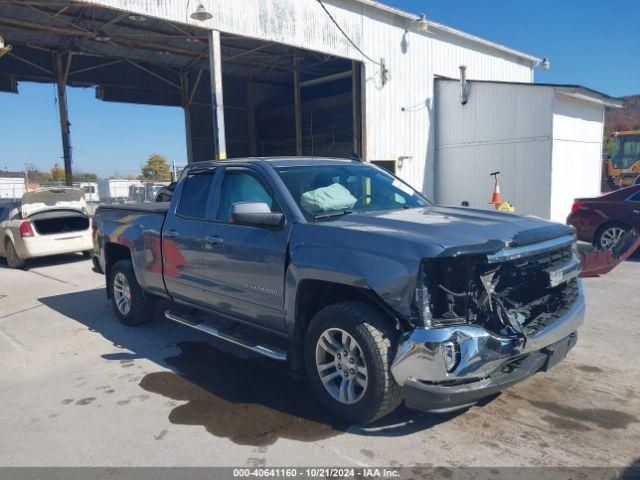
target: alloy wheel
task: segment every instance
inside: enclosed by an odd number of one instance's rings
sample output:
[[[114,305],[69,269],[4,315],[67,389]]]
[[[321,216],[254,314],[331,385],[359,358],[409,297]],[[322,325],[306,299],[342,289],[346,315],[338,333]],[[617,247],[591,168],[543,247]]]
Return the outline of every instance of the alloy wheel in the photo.
[[[605,250],[611,250],[619,243],[622,238],[626,233],[625,229],[618,227],[609,227],[602,232],[600,240],[601,247]]]
[[[127,315],[131,308],[131,290],[126,276],[123,273],[119,272],[114,276],[113,291],[114,299],[119,312],[123,315]]]
[[[353,404],[361,400],[366,392],[368,381],[368,374],[363,352],[354,337],[344,330],[336,328],[331,328],[324,331],[316,343],[316,367],[321,381],[327,392],[337,401],[344,404]]]

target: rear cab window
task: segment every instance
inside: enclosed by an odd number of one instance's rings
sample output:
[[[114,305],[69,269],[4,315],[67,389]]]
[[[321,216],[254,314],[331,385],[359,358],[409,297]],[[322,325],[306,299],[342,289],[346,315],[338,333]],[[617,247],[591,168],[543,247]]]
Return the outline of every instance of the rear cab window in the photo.
[[[215,171],[212,167],[207,169],[192,169],[188,174],[186,178],[176,212],[178,216],[194,219],[206,219],[207,211],[209,204],[209,197],[213,184]]]

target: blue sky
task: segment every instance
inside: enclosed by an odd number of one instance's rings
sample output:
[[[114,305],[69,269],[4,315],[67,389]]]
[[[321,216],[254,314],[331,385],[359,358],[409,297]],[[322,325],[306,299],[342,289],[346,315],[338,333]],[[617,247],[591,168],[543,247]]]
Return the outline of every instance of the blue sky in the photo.
[[[536,82],[581,84],[617,96],[640,93],[640,1],[636,0],[534,0],[386,0],[390,4],[415,13],[424,12],[430,19],[538,56],[550,57],[552,67],[550,71],[536,70]],[[69,105],[75,170],[90,171],[103,176],[118,174],[139,174],[140,167],[150,153],[159,153],[179,162],[185,161],[184,118],[181,109],[107,103],[96,100],[94,89],[69,89]],[[54,86],[21,83],[19,96],[0,92],[0,169],[21,170],[27,161],[46,171],[55,162],[61,163],[61,145]]]

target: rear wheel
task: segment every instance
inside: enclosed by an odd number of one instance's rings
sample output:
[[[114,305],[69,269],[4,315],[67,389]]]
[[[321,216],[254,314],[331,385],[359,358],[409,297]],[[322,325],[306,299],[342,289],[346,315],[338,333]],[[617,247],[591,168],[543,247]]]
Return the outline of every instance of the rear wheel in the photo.
[[[612,250],[621,240],[629,230],[629,227],[621,223],[611,223],[602,227],[598,232],[596,236],[596,246],[603,250],[608,251]]]
[[[316,314],[305,337],[305,359],[306,369],[313,389],[320,402],[333,414],[348,421],[360,424],[366,424],[387,415],[397,408],[402,401],[402,389],[395,381],[391,373],[390,368],[397,346],[398,334],[381,312],[365,303],[353,301],[348,301],[326,307]]]
[[[111,268],[110,282],[112,302],[112,306],[116,314],[122,323],[131,326],[138,325],[149,321],[153,319],[155,308],[155,298],[144,292],[138,283],[130,260],[120,260]]]
[[[26,261],[18,256],[13,243],[11,240],[7,240],[5,246],[5,252],[6,256],[7,264],[9,268],[18,269],[24,268]]]

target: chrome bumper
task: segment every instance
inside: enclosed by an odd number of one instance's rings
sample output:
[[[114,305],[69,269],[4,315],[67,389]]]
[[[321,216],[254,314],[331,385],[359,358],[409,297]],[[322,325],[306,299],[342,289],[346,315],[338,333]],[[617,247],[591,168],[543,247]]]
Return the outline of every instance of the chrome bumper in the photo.
[[[564,316],[528,339],[524,347],[522,340],[516,337],[504,337],[477,326],[456,326],[427,329],[417,328],[405,335],[402,340],[391,369],[393,375],[398,384],[404,385],[407,380],[412,380],[432,383],[481,380],[486,378],[504,366],[510,359],[541,350],[565,338],[577,330],[584,320],[585,302],[582,280],[578,280],[579,284],[579,295],[575,303]],[[455,343],[459,346],[460,357],[457,365],[450,373],[446,370],[443,344]]]

